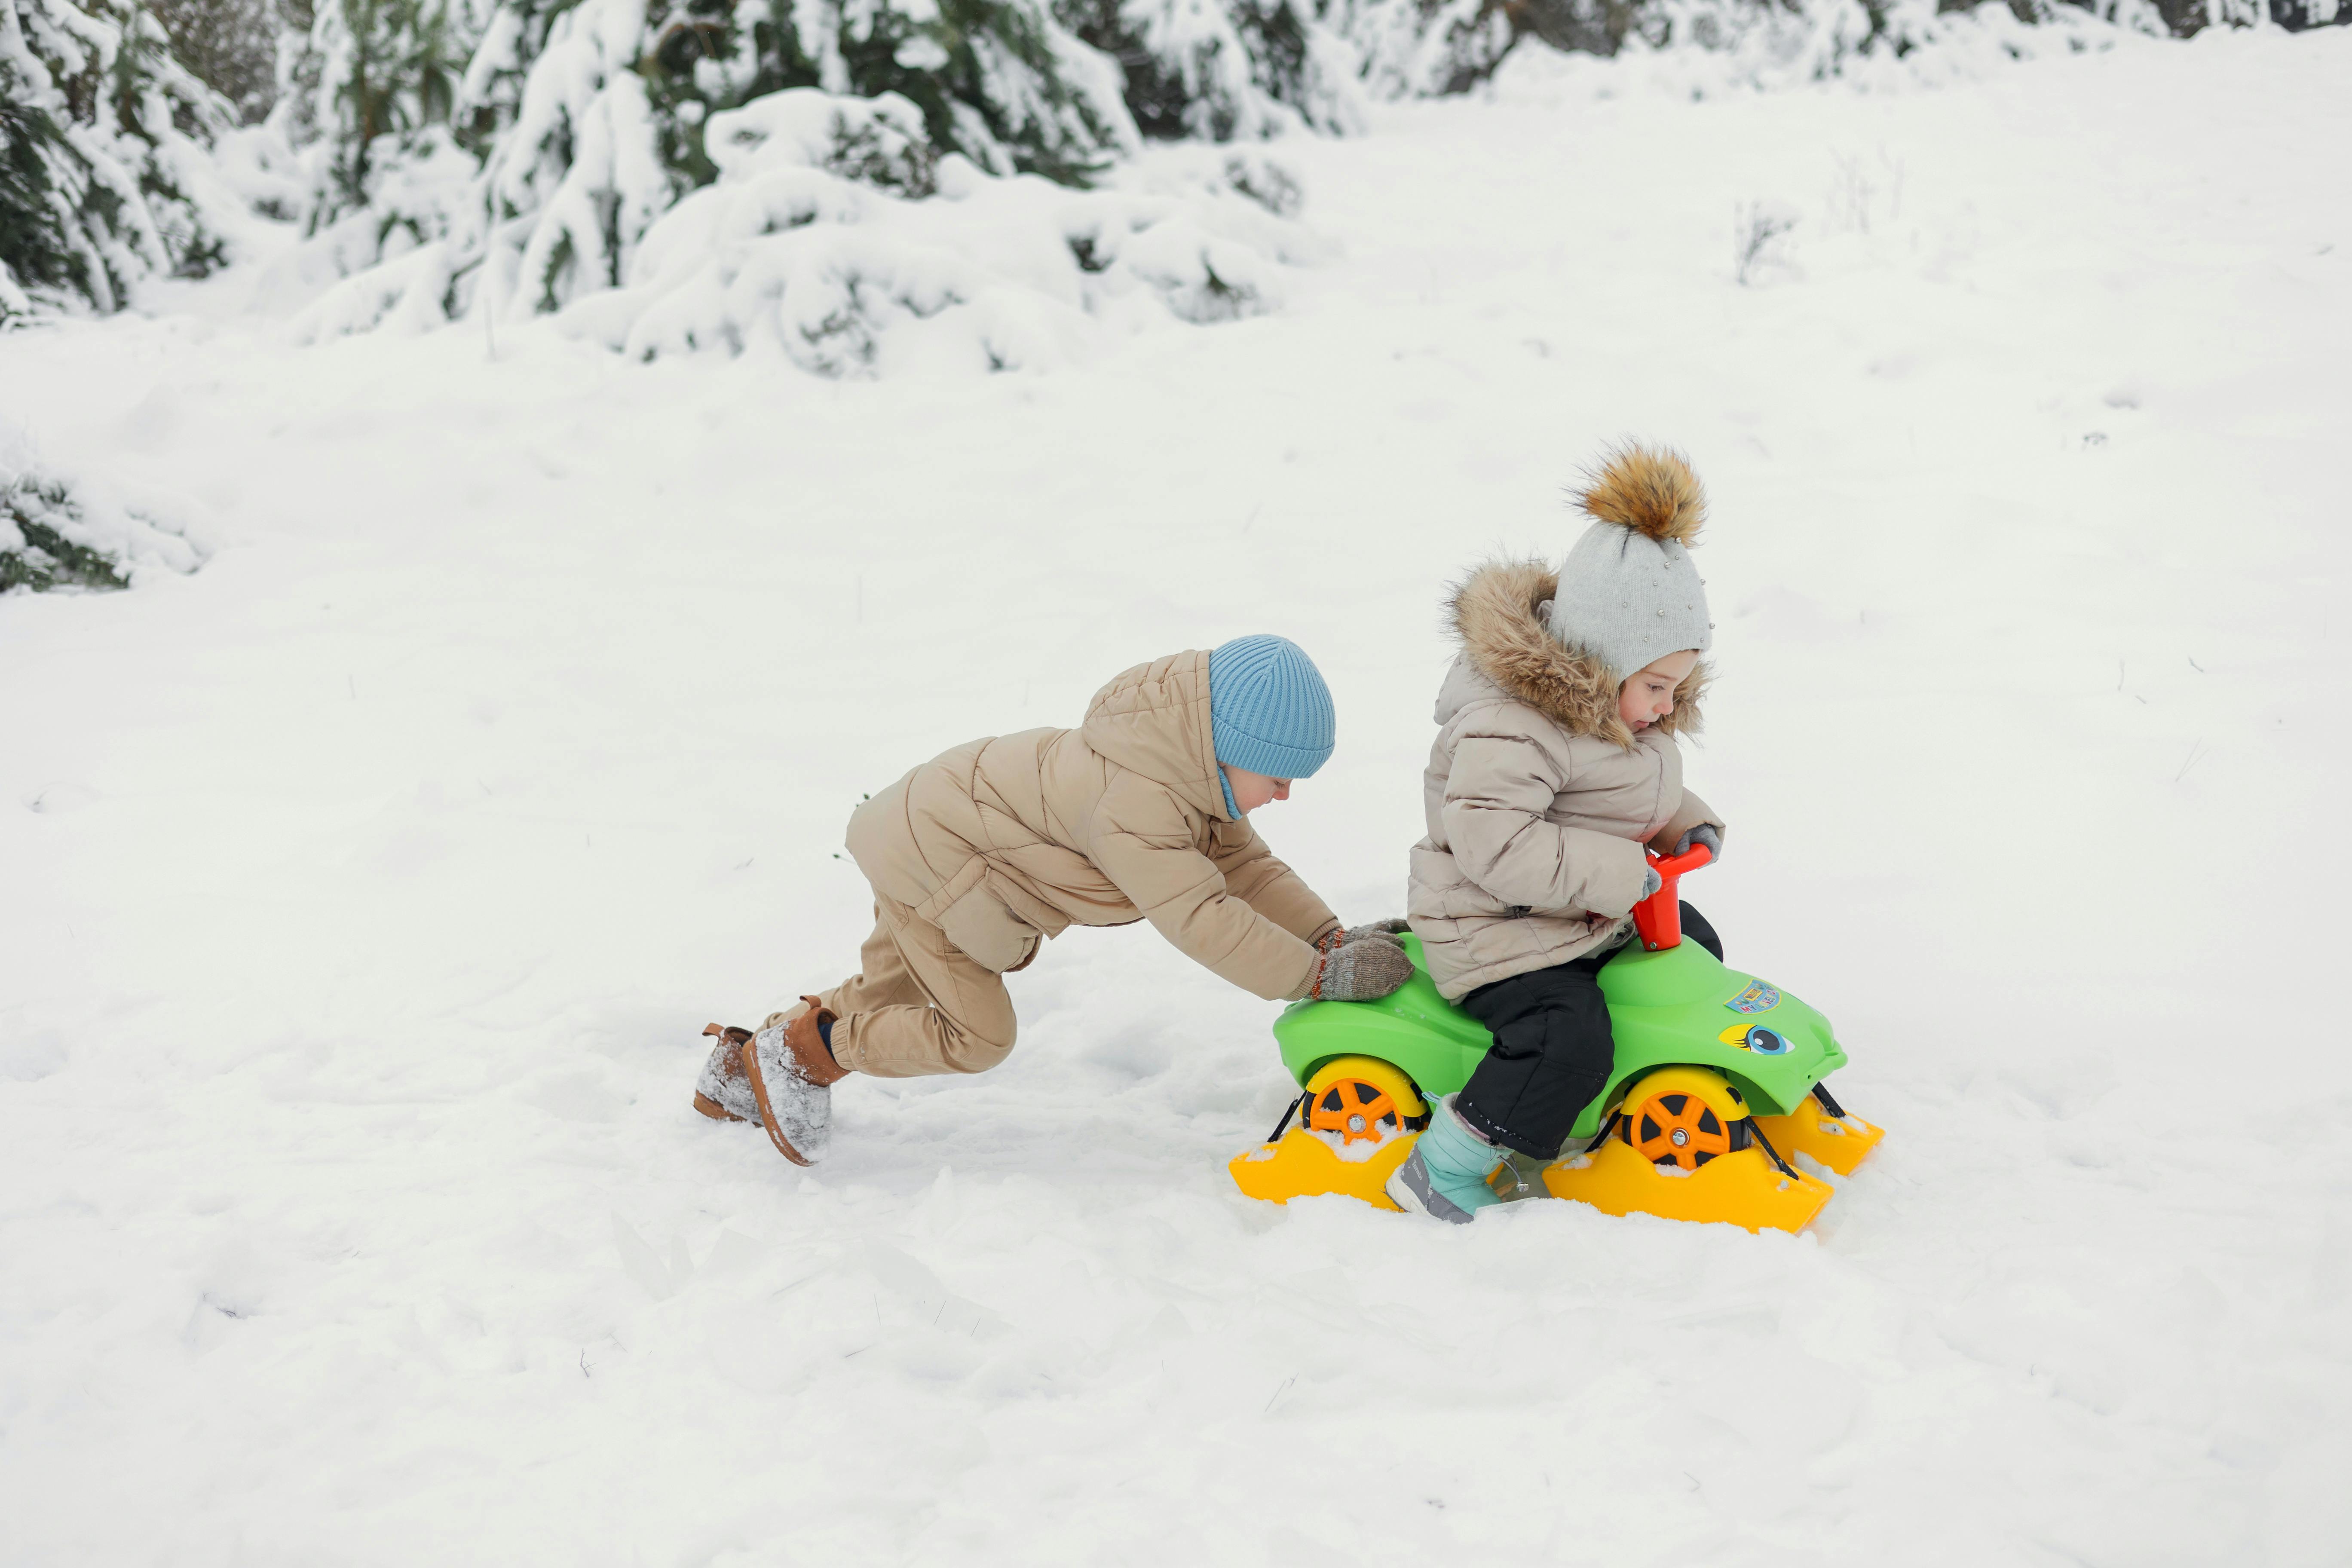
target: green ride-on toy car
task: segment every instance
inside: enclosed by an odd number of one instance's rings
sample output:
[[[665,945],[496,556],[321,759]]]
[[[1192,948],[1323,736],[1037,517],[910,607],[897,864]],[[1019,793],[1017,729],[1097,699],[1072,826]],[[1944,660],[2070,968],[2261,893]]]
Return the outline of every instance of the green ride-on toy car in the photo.
[[[1790,1157],[1801,1152],[1840,1176],[1853,1172],[1884,1132],[1843,1110],[1822,1080],[1848,1060],[1825,1017],[1798,998],[1723,963],[1680,932],[1679,877],[1712,858],[1704,845],[1675,858],[1651,857],[1664,885],[1634,910],[1638,936],[1601,969],[1598,981],[1609,1004],[1616,1054],[1608,1085],[1580,1113],[1566,1145],[1575,1152],[1541,1169],[1540,1186],[1552,1196],[1586,1202],[1613,1215],[1637,1213],[1796,1231],[1810,1221],[1832,1193],[1829,1184],[1797,1170]],[[1418,938],[1401,938],[1417,973],[1401,990],[1375,1002],[1301,1002],[1289,1006],[1274,1026],[1283,1063],[1302,1089],[1266,1143],[1236,1156],[1228,1166],[1244,1194],[1273,1201],[1336,1192],[1393,1209],[1382,1188],[1428,1121],[1428,1098],[1459,1090],[1493,1042],[1486,1027],[1443,999],[1429,978]],[[1504,1164],[1496,1180],[1516,1184],[1515,1164]]]

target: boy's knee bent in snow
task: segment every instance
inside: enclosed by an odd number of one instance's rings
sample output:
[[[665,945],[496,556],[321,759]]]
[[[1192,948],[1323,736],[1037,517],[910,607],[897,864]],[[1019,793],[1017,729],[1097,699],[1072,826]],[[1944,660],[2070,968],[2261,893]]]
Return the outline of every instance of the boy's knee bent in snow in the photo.
[[[835,1059],[845,1068],[871,1076],[890,1078],[979,1073],[1001,1064],[1012,1052],[1014,1030],[1008,1005],[1002,1030],[975,1028],[939,1007],[922,1004],[897,1005],[844,1016],[832,1031]]]
[[[872,1076],[904,1077],[979,1072],[1000,1064],[1011,1052],[1016,1037],[1016,1015],[1002,977],[958,950],[940,930],[897,901],[877,895],[875,925],[861,952],[860,973],[820,998],[837,1016],[831,1034],[832,1051],[840,1066]]]

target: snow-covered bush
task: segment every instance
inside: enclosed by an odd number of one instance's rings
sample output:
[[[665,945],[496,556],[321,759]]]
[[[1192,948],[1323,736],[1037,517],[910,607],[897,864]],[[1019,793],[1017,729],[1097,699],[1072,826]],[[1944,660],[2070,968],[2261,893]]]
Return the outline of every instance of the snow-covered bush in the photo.
[[[348,273],[393,262],[395,275],[371,285],[408,321],[461,314],[487,287],[487,308],[503,313],[547,312],[622,282],[648,228],[682,196],[718,175],[703,135],[711,118],[789,88],[861,97],[893,94],[913,108],[929,158],[957,153],[989,173],[1032,172],[1076,182],[1137,144],[1113,66],[1059,26],[1039,0],[504,0],[477,21],[432,0],[326,0],[310,37],[317,177],[310,221],[334,271]],[[367,60],[406,62],[387,74]]]
[[[226,245],[213,216],[225,199],[209,167],[206,144],[235,121],[229,105],[173,59],[157,18],[134,0],[0,0],[0,322],[36,310],[85,305],[103,311],[117,309],[139,279],[158,273],[201,276],[225,258]]]
[[[1528,31],[1501,0],[1337,0],[1340,29],[1360,54],[1362,78],[1374,95],[1386,98],[1436,96],[1463,92],[1486,80]]]
[[[1324,5],[1294,0],[1057,0],[1056,12],[1082,40],[1117,59],[1124,76],[1126,105],[1144,135],[1163,139],[1259,140],[1301,128],[1339,134],[1361,129],[1364,112],[1358,52],[1323,16]]]
[[[892,106],[922,169],[958,156],[982,176],[1032,175],[1081,189],[1139,150],[1143,136],[1242,140],[1356,127],[1364,110],[1356,53],[1307,0],[320,0],[307,41],[289,62],[278,122],[313,171],[305,220],[313,240],[288,268],[303,289],[338,276],[366,280],[335,291],[332,331],[391,321],[416,327],[482,309],[499,316],[553,312],[637,277],[636,251],[666,212],[719,176],[723,158],[706,132],[722,118],[795,89]],[[852,178],[866,188],[893,189],[891,173],[879,166]]]
[[[1295,179],[1255,153],[1152,163],[1153,180],[1126,170],[1099,188],[1076,191],[1030,174],[991,174],[961,153],[936,153],[917,105],[891,95],[866,100],[799,88],[710,117],[706,145],[719,175],[655,221],[632,248],[619,286],[581,294],[557,319],[561,327],[638,359],[700,351],[776,354],[814,374],[865,375],[918,364],[973,369],[1043,368],[1081,357],[1097,339],[1170,317],[1209,323],[1259,313],[1280,301],[1282,264],[1309,257],[1314,241],[1288,215],[1297,199]],[[304,312],[297,330],[311,337],[365,328],[389,318],[423,325],[450,285],[446,247],[427,247],[399,263],[347,279]]]
[[[128,586],[128,580],[110,556],[76,537],[84,531],[83,512],[62,484],[26,479],[0,491],[0,594],[21,587],[38,592],[62,586],[108,590]]]
[[[2281,26],[2292,31],[2300,31],[2325,26],[2352,26],[2352,0],[2272,0],[2272,16]]]
[[[2095,0],[2086,5],[2050,0],[1343,0],[1342,29],[1363,53],[1366,82],[1383,97],[1422,96],[1465,91],[1490,79],[1507,56],[1532,41],[1566,52],[1610,57],[1626,52],[1691,57],[1688,89],[1769,88],[1896,69],[1905,76],[1934,78],[1977,58],[2035,52],[2023,36],[2046,32],[2055,47],[2080,47],[2110,38],[2116,26],[2151,33],[2168,30],[2165,16],[2150,0]],[[2251,23],[2252,0],[2163,0],[2177,5],[2238,8],[2230,20]]]
[[[0,421],[0,590],[110,589],[129,586],[142,571],[156,567],[185,573],[201,564],[202,553],[180,529],[167,525],[100,479],[63,476],[35,458],[24,431]]]

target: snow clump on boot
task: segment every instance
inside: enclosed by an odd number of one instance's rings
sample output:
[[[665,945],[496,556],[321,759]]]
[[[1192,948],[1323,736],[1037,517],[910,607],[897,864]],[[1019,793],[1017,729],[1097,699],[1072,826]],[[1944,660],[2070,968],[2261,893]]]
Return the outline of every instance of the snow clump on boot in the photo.
[[[761,1120],[758,1101],[741,1060],[741,1031],[725,1031],[713,1047],[696,1085],[694,1105],[704,1116],[757,1123]]]
[[[799,1164],[813,1163],[823,1156],[830,1139],[830,1087],[814,1083],[805,1076],[787,1040],[788,1021],[760,1030],[745,1055],[756,1100],[754,1119],[761,1120],[781,1152]]]

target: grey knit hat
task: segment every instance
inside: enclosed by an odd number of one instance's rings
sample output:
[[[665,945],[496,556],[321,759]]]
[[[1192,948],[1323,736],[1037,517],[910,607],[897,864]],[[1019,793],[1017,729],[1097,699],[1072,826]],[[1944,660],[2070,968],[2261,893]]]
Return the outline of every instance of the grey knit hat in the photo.
[[[1711,646],[1711,626],[1703,584],[1688,549],[1706,519],[1705,490],[1683,457],[1669,450],[1629,445],[1609,452],[1575,500],[1594,521],[1570,549],[1562,563],[1548,626],[1558,641],[1596,658],[1619,683],[1659,658],[1690,648],[1705,653]]]

